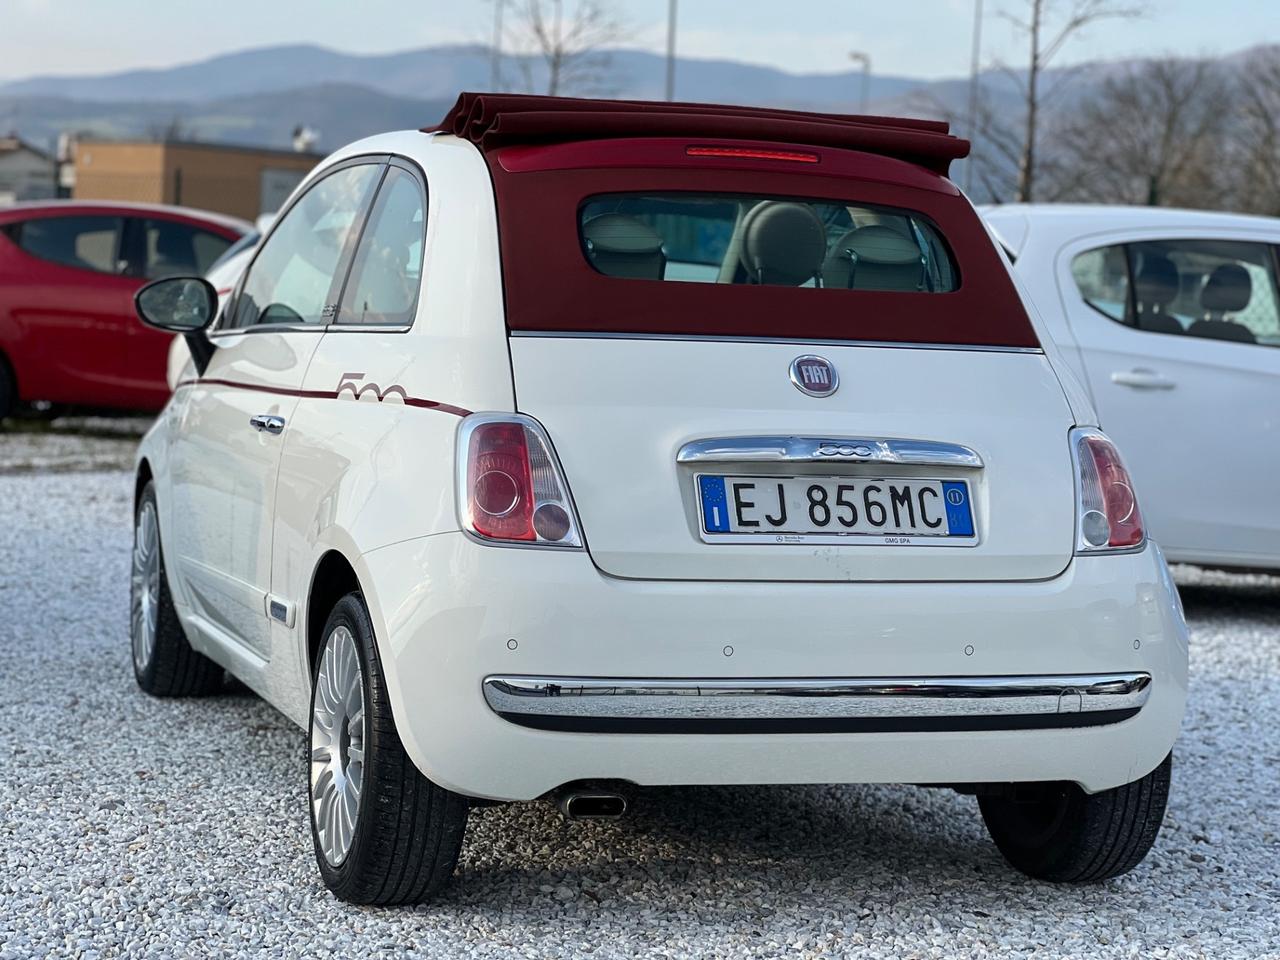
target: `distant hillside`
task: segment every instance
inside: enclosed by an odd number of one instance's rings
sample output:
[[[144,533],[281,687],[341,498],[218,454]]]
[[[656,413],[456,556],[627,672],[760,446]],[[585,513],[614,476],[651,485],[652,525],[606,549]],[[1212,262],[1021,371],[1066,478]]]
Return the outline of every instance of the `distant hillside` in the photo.
[[[319,150],[327,151],[371,133],[430,124],[440,119],[461,90],[486,90],[490,80],[489,48],[475,45],[450,45],[384,55],[354,55],[314,46],[297,45],[252,49],[175,67],[86,77],[46,76],[0,82],[0,133],[14,132],[47,149],[65,132],[117,138],[156,138],[173,133],[185,139],[287,148],[295,126],[306,125],[320,132]],[[769,105],[855,113],[860,105],[862,73],[802,74],[733,61],[681,58],[677,66],[677,96],[692,101]],[[931,80],[894,76],[870,77],[868,113],[951,118],[956,133],[968,137],[969,78]],[[1135,62],[1098,62],[1045,72],[1040,81],[1052,94],[1045,106],[1042,135],[1049,136],[1052,119],[1096,94],[1106,79],[1135,66]],[[593,95],[648,99],[662,97],[665,58],[643,51],[614,49],[600,88]],[[1017,74],[991,68],[979,76],[985,114],[1016,144],[1024,108]],[[507,89],[542,89],[546,80],[539,63],[504,57],[503,68]],[[1264,55],[1269,48],[1257,47],[1220,60],[1227,73],[1248,82],[1251,58]],[[992,163],[994,135],[977,141],[973,171]],[[986,177],[974,196],[1008,194]],[[972,181],[964,161],[952,169],[963,183]],[[1051,157],[1055,146],[1049,141],[1044,152]]]
[[[391,96],[450,100],[462,89],[486,89],[490,82],[490,48],[472,45],[449,45],[391,54],[366,55],[348,54],[315,46],[297,45],[253,49],[215,57],[193,64],[88,77],[37,77],[0,84],[0,97],[55,96],[88,101],[206,100],[290,90],[320,84],[359,85]],[[854,71],[835,74],[793,74],[773,68],[730,61],[681,58],[677,67],[679,95],[694,100],[810,105],[854,109],[860,92],[861,73]],[[611,51],[610,78],[601,94],[654,99],[662,95],[665,66],[664,57],[635,49]],[[914,78],[873,76],[870,92],[873,99],[895,96],[922,83]],[[540,65],[507,56],[503,62],[508,84],[524,80],[526,66],[536,85],[544,82]]]
[[[247,94],[205,101],[156,100],[144,101],[110,101],[77,99],[46,95],[11,97],[0,95],[0,130],[14,129],[36,145],[51,146],[62,132],[118,139],[158,137],[175,123],[184,139],[290,149],[292,129],[301,122],[320,132],[319,149],[329,150],[356,139],[386,130],[423,127],[439,120],[454,101],[394,97],[353,85],[325,84],[263,94]]]

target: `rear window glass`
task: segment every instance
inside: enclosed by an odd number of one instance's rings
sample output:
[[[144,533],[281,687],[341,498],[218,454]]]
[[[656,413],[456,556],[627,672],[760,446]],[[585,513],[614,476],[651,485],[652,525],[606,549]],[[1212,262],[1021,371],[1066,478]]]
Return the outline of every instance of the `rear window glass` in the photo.
[[[594,270],[611,277],[711,284],[761,285],[903,292],[949,292],[958,288],[957,268],[937,229],[922,215],[898,209],[772,196],[682,193],[597,195],[580,207],[579,224],[582,252]]]
[[[107,273],[119,273],[119,245],[123,222],[122,218],[106,216],[57,216],[29,220],[22,224],[18,237],[18,245],[26,252],[36,257],[70,267]]]

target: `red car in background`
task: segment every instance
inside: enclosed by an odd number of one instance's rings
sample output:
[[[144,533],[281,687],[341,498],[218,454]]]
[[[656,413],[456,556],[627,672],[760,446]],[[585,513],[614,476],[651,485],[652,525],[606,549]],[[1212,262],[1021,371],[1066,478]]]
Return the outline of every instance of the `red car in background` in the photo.
[[[248,223],[220,215],[165,206],[103,202],[50,201],[0,208],[0,419],[9,414],[17,404],[45,401],[53,404],[158,411],[167,400],[166,365],[171,336],[137,323],[132,296],[148,280],[171,275],[202,275],[234,243],[253,228]]]

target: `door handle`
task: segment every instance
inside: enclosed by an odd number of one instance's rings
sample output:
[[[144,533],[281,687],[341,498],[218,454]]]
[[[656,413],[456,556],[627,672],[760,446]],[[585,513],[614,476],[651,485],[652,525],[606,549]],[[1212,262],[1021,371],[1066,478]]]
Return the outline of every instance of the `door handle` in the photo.
[[[1111,374],[1112,383],[1139,389],[1156,390],[1166,390],[1175,388],[1175,382],[1148,368],[1136,368],[1128,371],[1116,371]]]
[[[286,422],[283,417],[272,415],[261,414],[249,417],[249,422],[252,427],[259,431],[264,431],[273,434],[279,434],[283,431]]]

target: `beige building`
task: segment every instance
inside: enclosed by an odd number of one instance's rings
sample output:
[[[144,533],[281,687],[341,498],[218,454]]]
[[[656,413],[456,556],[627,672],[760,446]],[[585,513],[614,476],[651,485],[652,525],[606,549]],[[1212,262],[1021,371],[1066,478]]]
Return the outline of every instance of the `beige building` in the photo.
[[[224,213],[250,220],[264,213],[276,212],[292,190],[321,158],[316,154],[204,143],[103,141],[81,140],[75,145],[73,198],[80,200],[115,200],[174,204]]]

